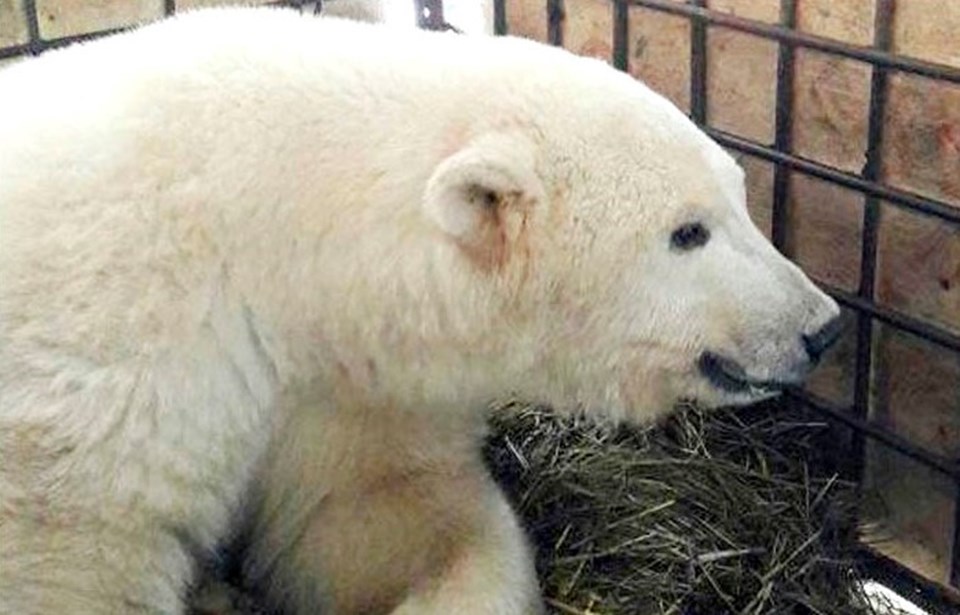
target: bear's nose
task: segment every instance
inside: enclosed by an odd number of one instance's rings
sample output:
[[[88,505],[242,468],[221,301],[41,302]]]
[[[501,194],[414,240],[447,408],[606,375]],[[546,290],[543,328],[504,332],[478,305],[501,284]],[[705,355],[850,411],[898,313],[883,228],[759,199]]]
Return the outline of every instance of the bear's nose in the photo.
[[[840,336],[842,330],[842,326],[840,317],[835,317],[813,334],[805,334],[802,336],[804,347],[812,363],[817,363],[827,349],[835,343]]]

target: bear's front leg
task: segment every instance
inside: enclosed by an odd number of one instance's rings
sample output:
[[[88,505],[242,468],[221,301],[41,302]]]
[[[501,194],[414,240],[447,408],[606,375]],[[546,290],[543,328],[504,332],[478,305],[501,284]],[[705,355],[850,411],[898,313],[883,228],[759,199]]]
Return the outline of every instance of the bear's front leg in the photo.
[[[412,587],[410,592],[391,615],[442,615],[454,613],[469,615],[536,615],[544,612],[530,548],[513,512],[498,489],[484,476],[484,481],[462,487],[475,491],[457,494],[452,491],[445,495],[451,498],[474,499],[477,507],[471,516],[473,522],[467,531],[457,536],[454,547],[436,576]]]
[[[443,420],[412,416],[337,416],[333,418],[319,421],[297,420],[275,452],[261,485],[265,488],[256,522],[247,565],[253,580],[266,589],[274,604],[294,614],[355,615],[533,615],[543,612],[531,551],[517,520],[480,458],[477,438],[453,426],[439,427]]]

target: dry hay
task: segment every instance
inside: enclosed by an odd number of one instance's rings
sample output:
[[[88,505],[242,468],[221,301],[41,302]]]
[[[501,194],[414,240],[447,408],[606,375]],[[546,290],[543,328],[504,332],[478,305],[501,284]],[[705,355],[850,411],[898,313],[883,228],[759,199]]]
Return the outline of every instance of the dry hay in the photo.
[[[548,602],[555,613],[668,614],[682,615],[781,614],[863,615],[872,612],[860,591],[851,557],[856,547],[855,487],[836,478],[831,452],[842,450],[839,433],[820,420],[796,410],[787,414],[773,404],[735,412],[723,410],[706,414],[691,407],[657,427],[633,429],[598,426],[580,418],[561,418],[541,409],[530,408],[498,417],[487,455],[538,545],[538,565]]]
[[[690,407],[658,426],[636,429],[598,425],[580,417],[559,417],[544,409],[513,406],[496,413],[486,452],[488,461],[537,544],[539,574],[551,613],[563,615],[806,615],[867,615],[873,613],[860,592],[852,556],[856,547],[855,486],[838,479],[833,471],[844,449],[843,433],[799,409],[785,411],[775,403],[743,410],[703,412]],[[193,615],[261,614],[254,599],[235,589],[216,584],[194,602]]]

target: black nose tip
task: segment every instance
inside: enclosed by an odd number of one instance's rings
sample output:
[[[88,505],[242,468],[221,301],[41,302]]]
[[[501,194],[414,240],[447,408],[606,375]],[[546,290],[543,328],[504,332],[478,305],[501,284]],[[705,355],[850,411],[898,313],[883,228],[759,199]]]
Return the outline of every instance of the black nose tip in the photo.
[[[825,325],[820,330],[810,335],[803,335],[802,337],[805,349],[812,362],[818,362],[826,350],[836,342],[842,331],[842,325],[840,317],[836,317]]]

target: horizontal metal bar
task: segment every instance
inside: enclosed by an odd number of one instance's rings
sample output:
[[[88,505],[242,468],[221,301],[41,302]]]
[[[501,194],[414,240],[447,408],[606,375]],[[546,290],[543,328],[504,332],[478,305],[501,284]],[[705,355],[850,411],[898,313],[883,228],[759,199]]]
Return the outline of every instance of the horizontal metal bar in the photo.
[[[0,48],[0,60],[26,55],[31,52],[31,48],[29,44],[25,44],[2,48]]]
[[[840,303],[848,307],[871,316],[898,329],[955,352],[960,352],[960,336],[942,328],[922,320],[876,304],[853,293],[825,284],[820,285]]]
[[[704,8],[696,5],[681,3],[674,0],[629,0],[631,4],[668,13],[689,17],[695,20],[740,31],[761,37],[776,40],[788,45],[803,47],[856,60],[891,69],[954,83],[960,83],[960,69],[949,66],[898,55],[871,47],[849,44],[797,31]]]
[[[823,398],[803,389],[790,388],[786,392],[787,396],[860,432],[882,443],[908,457],[960,482],[960,464],[946,457],[928,450],[899,435],[879,426],[872,422],[855,417],[851,410],[840,408]]]
[[[861,177],[796,155],[784,153],[765,145],[707,126],[701,126],[705,131],[721,145],[773,162],[784,165],[804,173],[883,200],[899,207],[942,219],[955,224],[960,224],[960,207],[955,207],[945,202],[928,198],[909,192],[866,180]]]
[[[30,55],[36,55],[48,50],[64,47],[74,43],[92,40],[119,33],[127,30],[130,28],[116,28],[107,30],[88,33],[47,40],[38,40],[25,44],[2,48],[0,48],[0,60],[19,56]]]

